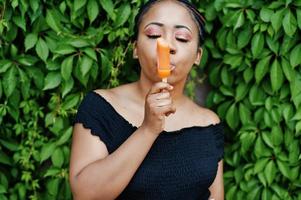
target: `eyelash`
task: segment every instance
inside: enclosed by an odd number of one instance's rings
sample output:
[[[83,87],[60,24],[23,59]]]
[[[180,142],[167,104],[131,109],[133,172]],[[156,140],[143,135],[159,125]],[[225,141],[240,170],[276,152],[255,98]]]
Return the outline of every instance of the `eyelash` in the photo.
[[[152,39],[156,39],[162,36],[160,35],[147,35],[148,38]],[[188,42],[188,40],[181,38],[176,38],[177,40],[181,42],[186,43]]]

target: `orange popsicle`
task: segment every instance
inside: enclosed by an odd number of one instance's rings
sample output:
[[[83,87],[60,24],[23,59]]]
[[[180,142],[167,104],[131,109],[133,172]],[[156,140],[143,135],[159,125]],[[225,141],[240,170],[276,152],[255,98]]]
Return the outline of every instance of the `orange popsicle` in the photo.
[[[157,41],[157,68],[158,76],[163,79],[162,80],[163,82],[167,82],[167,78],[170,74],[170,49],[168,43],[162,38],[158,38]]]

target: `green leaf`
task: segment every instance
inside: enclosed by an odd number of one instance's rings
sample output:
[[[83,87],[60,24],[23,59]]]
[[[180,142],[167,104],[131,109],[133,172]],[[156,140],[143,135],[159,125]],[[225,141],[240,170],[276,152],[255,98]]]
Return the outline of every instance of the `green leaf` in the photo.
[[[231,186],[230,189],[229,188],[227,192],[226,190],[226,199],[236,199],[234,198],[237,191],[237,187],[234,185],[235,186]]]
[[[85,48],[84,51],[84,53],[94,60],[97,61],[97,56],[95,50],[91,48]]]
[[[62,86],[62,97],[64,98],[72,89],[74,85],[74,81],[72,77],[71,76],[69,80],[63,81]]]
[[[118,27],[124,24],[128,19],[131,13],[131,8],[129,4],[124,4],[117,10],[118,14],[116,19],[114,23],[114,27]]]
[[[42,90],[42,89],[44,85],[44,75],[40,68],[34,67],[26,67],[27,73],[31,78],[33,78],[35,84],[37,88]]]
[[[271,17],[274,12],[272,10],[265,7],[263,7],[260,11],[260,18],[265,22],[270,22]]]
[[[58,140],[56,143],[57,146],[59,146],[64,144],[69,141],[69,138],[70,140],[72,133],[72,129],[74,128],[70,127],[65,131],[64,131],[62,135]]]
[[[25,32],[26,32],[26,22],[24,17],[16,15],[14,15],[12,21]]]
[[[55,143],[50,142],[50,143],[45,144],[42,148],[40,158],[40,163],[41,163],[50,157],[53,153],[56,147]]]
[[[86,40],[81,38],[77,38],[73,39],[68,43],[74,47],[79,48],[80,48],[92,45]]]
[[[262,131],[262,136],[263,140],[269,147],[274,148],[274,147],[271,137],[273,137],[272,134],[266,131],[264,131],[263,133]]]
[[[74,0],[74,8],[75,12],[82,8],[86,3],[87,0]]]
[[[252,68],[250,67],[248,67],[245,71],[244,69],[243,76],[243,77],[246,83],[248,83],[252,80],[254,76],[254,72]]]
[[[272,136],[272,140],[274,145],[278,146],[282,143],[283,139],[283,134],[282,130],[280,126],[273,126],[272,129],[272,133],[271,131]]]
[[[221,71],[221,79],[224,85],[227,86],[231,86],[233,82],[233,76],[231,74],[229,69],[225,66],[224,66]]]
[[[269,70],[269,65],[271,57],[272,56],[267,56],[269,57],[266,57],[260,60],[257,64],[255,70],[255,75],[256,83],[259,84],[260,82]]]
[[[287,78],[287,80],[291,82],[292,81],[295,79],[295,72],[289,62],[283,57],[282,56],[281,62],[282,68],[286,78]]]
[[[248,27],[243,29],[242,30],[239,34],[238,36],[238,40],[237,45],[239,49],[243,48],[244,47],[248,44],[251,39],[252,35],[252,30]]]
[[[271,191],[267,188],[264,188],[261,195],[261,200],[271,200],[272,196],[272,195]]]
[[[38,12],[37,11],[39,7],[39,1],[37,0],[30,0],[29,2],[30,6],[34,12]]]
[[[31,66],[35,64],[39,59],[35,57],[28,55],[23,55],[25,56],[21,55],[23,56],[19,56],[15,59],[20,63],[18,64],[21,64],[25,66]]]
[[[279,40],[278,42],[276,38],[273,38],[269,36],[267,36],[266,39],[266,41],[270,49],[277,55],[278,55],[279,47],[280,45]]]
[[[282,23],[285,33],[291,37],[294,35],[297,29],[297,22],[295,17],[291,11],[287,9],[286,12],[285,16]]]
[[[245,97],[249,91],[249,86],[243,82],[239,83],[236,89],[235,96],[235,100],[236,102],[240,101],[245,98]]]
[[[45,78],[44,85],[44,86],[43,90],[47,90],[52,89],[58,86],[61,82],[61,76],[59,72],[50,72],[50,74],[49,72]]]
[[[237,20],[234,27],[234,31],[244,25],[245,21],[244,11],[241,11],[238,16]]]
[[[4,73],[5,72],[12,66],[13,62],[9,60],[0,60],[0,73]]]
[[[18,68],[19,73],[19,77],[20,83],[22,86],[21,88],[22,94],[24,98],[24,99],[28,99],[29,97],[30,85],[30,81],[27,75],[22,69]]]
[[[61,29],[60,18],[56,15],[54,10],[47,10],[46,17],[46,22],[49,26],[52,29],[57,32],[60,32],[62,28]]]
[[[107,12],[109,17],[113,20],[115,20],[116,17],[114,11],[114,5],[112,0],[99,0],[99,2],[104,10]]]
[[[55,48],[55,53],[62,54],[60,55],[65,55],[70,54],[76,52],[76,49],[73,47],[69,45],[64,44],[62,45],[58,45],[56,49]]]
[[[87,6],[87,11],[90,22],[90,24],[95,20],[99,13],[99,7],[97,1],[93,0],[89,0]]]
[[[282,70],[279,63],[277,59],[275,59],[273,63],[271,68],[270,75],[272,89],[274,92],[279,90],[281,87],[283,83],[284,79]]]
[[[62,166],[64,162],[64,155],[62,150],[60,149],[62,148],[56,148],[52,155],[51,156],[51,160],[54,166],[59,168],[62,167]]]
[[[11,96],[13,93],[17,85],[18,81],[18,80],[16,76],[17,71],[15,66],[13,66],[4,74],[3,81],[3,86],[4,92],[7,98]]]
[[[47,45],[45,41],[41,38],[39,38],[37,42],[35,50],[36,50],[36,52],[41,59],[42,59],[45,63],[47,59],[49,54],[49,50]]]
[[[5,154],[5,153],[0,150],[0,163],[11,166],[12,164],[11,158]]]
[[[33,33],[29,33],[31,34],[26,35],[25,40],[25,51],[29,50],[30,49],[35,46],[35,43],[36,45],[38,39],[37,34]]]
[[[232,66],[232,68],[234,68],[240,65],[241,65],[243,58],[241,55],[236,55],[226,54],[224,57],[224,63],[228,64]]]
[[[87,56],[83,56],[80,61],[80,70],[83,76],[87,76],[86,75],[90,70],[93,64],[93,60],[91,59]]]
[[[61,70],[61,74],[64,80],[66,81],[70,79],[73,67],[73,56],[70,56],[65,59],[64,60],[62,63]]]
[[[271,19],[271,23],[273,28],[275,32],[278,32],[282,24],[284,11],[283,9],[281,10],[276,11],[273,15],[272,13]]]
[[[55,197],[56,196],[57,196],[59,188],[60,181],[61,180],[57,178],[53,178],[49,180],[46,184],[47,190],[50,195]]]
[[[251,43],[251,50],[254,57],[257,58],[261,53],[263,49],[264,45],[264,35],[262,33],[258,32],[253,36]]]
[[[251,112],[247,106],[246,106],[242,103],[240,103],[239,106],[239,115],[242,123],[245,124],[250,123],[251,119]]]
[[[255,133],[251,132],[245,132],[240,136],[241,148],[241,154],[247,155],[246,154],[247,152],[254,144],[256,137]]]
[[[293,50],[291,51],[290,56],[290,63],[293,68],[297,67],[296,66],[301,64],[301,44],[300,44],[296,46],[295,46]]]
[[[271,151],[266,146],[263,142],[262,138],[261,137],[257,137],[257,139],[255,143],[254,152],[254,153],[257,159],[258,158],[264,157],[271,156]]]
[[[68,95],[65,99],[62,105],[62,107],[65,111],[66,110],[70,109],[74,107],[78,104],[80,97],[80,96],[76,94],[71,94],[73,95]]]
[[[246,9],[247,17],[252,23],[254,22],[256,15],[254,11],[250,9]]]
[[[290,178],[290,167],[289,169],[288,163],[283,162],[279,160],[275,161],[277,162],[278,168],[283,175],[288,178]]]
[[[256,106],[263,105],[265,100],[266,96],[265,92],[259,87],[255,85],[250,89],[249,98],[251,104]]]
[[[254,167],[254,171],[255,173],[259,173],[259,172],[263,171],[263,170],[267,164],[269,160],[268,158],[261,158],[257,160]]]
[[[226,120],[231,129],[236,129],[239,124],[238,111],[236,105],[237,104],[232,104],[228,110],[226,116]]]
[[[267,181],[270,186],[271,184],[275,178],[277,172],[275,163],[271,160],[272,161],[269,161],[264,170],[264,174]]]
[[[43,177],[53,176],[59,174],[61,170],[57,168],[55,168],[51,167],[53,168],[48,169],[46,173],[45,173]]]
[[[105,54],[102,53],[101,56],[101,67],[102,71],[101,76],[102,81],[106,80],[110,75],[113,68],[113,64],[108,58]]]
[[[6,200],[5,196],[1,197],[1,194],[7,193],[7,188],[0,184],[0,196],[1,198],[0,199],[3,198],[3,200]]]
[[[17,151],[19,149],[19,145],[13,140],[6,140],[0,139],[0,142],[3,146],[4,147],[10,150],[11,151]]]

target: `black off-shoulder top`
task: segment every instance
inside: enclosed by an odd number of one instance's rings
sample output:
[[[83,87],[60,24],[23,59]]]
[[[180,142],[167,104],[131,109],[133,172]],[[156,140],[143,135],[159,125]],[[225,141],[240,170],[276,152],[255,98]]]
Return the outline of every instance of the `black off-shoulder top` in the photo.
[[[184,199],[189,200],[208,200],[210,193],[208,189],[214,180],[217,172],[218,163],[223,157],[224,147],[224,137],[222,123],[211,125],[205,127],[197,126],[183,128],[179,130],[167,132],[163,131],[156,140],[144,160],[127,186],[117,199],[132,200],[180,200]],[[114,152],[137,128],[120,115],[108,101],[96,92],[91,91],[84,98],[79,107],[74,123],[81,123],[86,128],[90,129],[92,134],[97,136],[105,143],[109,153]]]

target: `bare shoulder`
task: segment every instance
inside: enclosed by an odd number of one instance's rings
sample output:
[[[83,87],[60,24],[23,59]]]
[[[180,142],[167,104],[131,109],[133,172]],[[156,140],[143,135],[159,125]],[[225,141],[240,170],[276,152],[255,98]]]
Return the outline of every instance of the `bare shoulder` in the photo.
[[[103,97],[108,100],[111,101],[115,99],[117,99],[121,96],[123,96],[123,93],[127,91],[129,91],[129,90],[131,86],[130,85],[132,84],[124,84],[126,85],[121,85],[114,88],[106,89],[97,89],[93,91],[95,92]]]
[[[198,120],[197,124],[198,123],[202,123],[199,125],[203,126],[205,126],[214,125],[220,123],[220,119],[217,114],[213,111],[207,108],[201,106],[192,101],[190,105],[194,111],[194,118]]]

